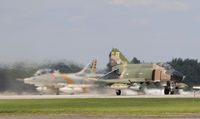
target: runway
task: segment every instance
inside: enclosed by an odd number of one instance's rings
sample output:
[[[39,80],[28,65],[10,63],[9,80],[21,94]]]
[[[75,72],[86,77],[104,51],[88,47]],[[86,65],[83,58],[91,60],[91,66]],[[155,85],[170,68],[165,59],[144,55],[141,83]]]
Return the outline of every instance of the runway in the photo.
[[[123,96],[107,95],[101,95],[97,94],[99,95],[0,95],[0,99],[60,99],[77,98],[200,98],[200,95],[194,95],[196,96],[189,94],[191,95],[139,95]]]

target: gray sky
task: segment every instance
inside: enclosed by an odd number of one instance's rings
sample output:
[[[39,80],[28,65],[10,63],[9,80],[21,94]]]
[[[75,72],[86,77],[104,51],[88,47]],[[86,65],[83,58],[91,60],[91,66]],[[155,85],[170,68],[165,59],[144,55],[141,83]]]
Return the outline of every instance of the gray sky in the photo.
[[[130,61],[134,56],[146,62],[168,61],[175,57],[200,59],[199,51],[200,52],[199,44],[200,46],[200,13],[199,0],[0,0],[0,62],[28,61],[33,62],[48,60],[60,60],[65,59],[83,64],[86,64],[94,58],[98,58],[99,67],[103,69],[108,61],[108,54],[113,47],[119,49]]]

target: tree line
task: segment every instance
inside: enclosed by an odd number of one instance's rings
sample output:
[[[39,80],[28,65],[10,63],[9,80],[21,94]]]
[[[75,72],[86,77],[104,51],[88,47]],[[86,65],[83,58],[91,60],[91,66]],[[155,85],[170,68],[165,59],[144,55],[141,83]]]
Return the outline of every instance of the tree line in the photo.
[[[35,86],[22,83],[24,82],[16,79],[22,79],[33,76],[36,71],[40,69],[47,69],[45,68],[51,69],[58,70],[62,73],[71,73],[80,71],[82,68],[82,66],[81,65],[70,62],[60,61],[61,62],[52,63],[48,62],[43,64],[36,64],[38,63],[33,64],[29,64],[22,62],[18,62],[11,65],[1,65],[0,68],[0,92],[6,92],[4,91],[11,92],[15,92],[21,94],[19,93],[28,92],[32,92],[32,93],[36,92],[35,87]]]
[[[197,62],[199,61],[194,59],[190,59],[174,58],[176,59],[172,59],[172,61],[167,62],[173,66],[171,67],[173,67],[177,70],[181,72],[186,76],[184,80],[182,81],[187,84],[191,87],[196,85],[200,85],[200,62]]]
[[[185,83],[191,87],[196,85],[200,85],[200,62],[197,61],[199,60],[193,59],[188,59],[190,58],[185,59],[179,58],[176,58],[172,59],[173,60],[166,62],[169,64],[176,70],[179,71],[184,74],[185,78],[183,81],[183,83]],[[136,64],[140,63],[140,59],[139,61],[136,57],[134,57],[131,62],[131,63]]]
[[[35,87],[32,85],[25,84],[21,81],[15,79],[22,79],[33,76],[36,71],[40,69],[48,68],[51,69],[58,70],[62,73],[71,73],[80,71],[83,67],[84,66],[75,63],[64,61],[59,61],[61,62],[57,62],[51,63],[53,62],[49,62],[42,64],[29,64],[22,62],[18,62],[11,65],[0,65],[0,92],[2,92],[9,91],[18,93],[27,92],[36,92]],[[198,62],[198,60],[193,59],[189,59],[175,58],[170,61],[166,62],[172,65],[175,69],[183,73],[186,77],[183,82],[187,84],[191,87],[195,85],[200,85],[200,62]],[[108,64],[106,69],[100,71],[100,72],[108,73],[111,69],[110,65]],[[131,62],[136,64],[141,63],[135,56]]]

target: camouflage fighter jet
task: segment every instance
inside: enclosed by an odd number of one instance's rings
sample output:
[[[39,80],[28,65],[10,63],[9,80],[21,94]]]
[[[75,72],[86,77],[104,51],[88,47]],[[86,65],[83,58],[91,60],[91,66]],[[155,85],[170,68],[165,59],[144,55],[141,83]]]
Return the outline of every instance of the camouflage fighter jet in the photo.
[[[77,73],[64,74],[59,72],[60,71],[56,71],[49,69],[43,69],[39,70],[35,73],[33,77],[23,79],[24,83],[28,84],[32,84],[36,86],[38,91],[42,93],[40,94],[46,93],[50,93],[55,92],[57,95],[61,93],[67,93],[71,94],[78,93],[86,93],[88,88],[92,86],[93,86],[93,82],[97,79],[94,77],[101,76],[101,74],[96,74],[96,65],[97,61],[95,60],[92,61],[92,62],[87,65],[84,69]]]
[[[160,86],[164,86],[164,94],[168,95],[169,94],[174,94],[176,89],[184,88],[187,86],[183,85],[180,85],[183,83],[180,83],[184,78],[183,74],[177,71],[171,66],[169,64],[160,62],[161,63],[147,64],[143,64],[145,63],[139,64],[130,64],[130,63],[124,55],[117,49],[112,49],[109,56],[110,58],[110,64],[112,67],[112,71],[106,75],[112,74],[110,73],[115,74],[117,78],[109,79],[104,79],[100,81],[106,82],[107,85],[112,88],[116,90],[116,95],[121,95],[121,90],[126,89],[130,89],[138,91],[142,89],[142,85],[156,84]]]

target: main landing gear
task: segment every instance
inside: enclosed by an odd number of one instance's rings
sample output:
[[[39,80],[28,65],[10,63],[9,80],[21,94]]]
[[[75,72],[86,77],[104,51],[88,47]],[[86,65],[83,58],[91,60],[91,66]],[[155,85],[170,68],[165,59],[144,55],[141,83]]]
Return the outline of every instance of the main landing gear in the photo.
[[[60,91],[59,88],[56,88],[56,95],[60,95]]]
[[[116,90],[116,95],[121,95],[121,90]]]

